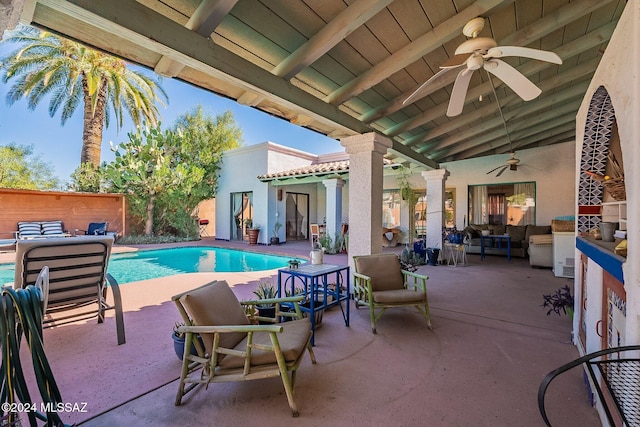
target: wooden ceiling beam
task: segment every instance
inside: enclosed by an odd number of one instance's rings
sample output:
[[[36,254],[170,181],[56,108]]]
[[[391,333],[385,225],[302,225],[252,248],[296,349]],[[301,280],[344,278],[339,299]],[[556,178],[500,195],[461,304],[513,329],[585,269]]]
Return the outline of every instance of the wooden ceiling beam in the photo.
[[[556,53],[564,60],[606,42],[612,35],[615,25],[608,24],[557,49]],[[438,105],[425,112],[387,129],[384,135],[393,137],[425,124],[437,118],[445,115],[448,107],[448,99],[447,102]],[[574,79],[574,75],[582,73],[589,66],[591,72],[596,69],[600,57],[588,60],[569,69],[558,68],[566,81]],[[480,95],[484,97],[492,95],[492,88],[488,81],[469,90],[465,98],[465,104],[477,100]],[[516,69],[526,76],[529,76],[553,65],[545,62],[531,60]],[[502,85],[501,81],[494,79],[497,88]],[[544,92],[543,82],[538,84]],[[417,138],[410,143],[421,142]]]
[[[353,117],[328,104],[252,63],[214,44],[209,40],[158,14],[134,0],[111,0],[107,2],[99,2],[88,0],[39,0],[38,7],[44,7],[42,25],[47,26],[46,20],[55,12],[72,16],[97,31],[110,33],[122,37],[126,37],[143,48],[174,58],[188,66],[247,91],[251,91],[293,110],[306,110],[310,115],[339,128],[346,134],[366,133],[371,131],[370,127],[363,124]],[[66,28],[56,29],[73,37],[74,29]]]
[[[540,100],[527,103],[521,108],[503,113],[510,132],[517,129],[525,121],[530,120],[530,116],[555,105],[562,105],[565,109],[568,104],[577,110],[584,93],[588,86],[588,82],[584,82],[587,84],[577,85],[566,90]],[[453,135],[433,145],[417,150],[420,152],[437,152],[460,143],[465,140],[472,139],[476,140],[484,132],[497,128],[504,132],[504,125],[500,116],[487,120],[483,120],[473,125],[468,130]]]
[[[434,50],[459,35],[463,27],[468,21],[514,1],[515,0],[477,0],[477,1],[393,54],[327,96],[325,101],[334,105],[339,105],[354,97],[409,65],[415,62],[428,53]]]
[[[472,130],[462,131],[440,140],[436,139],[447,132],[441,132],[434,128],[435,136],[431,135],[428,140],[424,137],[419,139],[428,141],[416,150],[422,152],[445,148],[458,142],[462,139],[476,137],[478,131],[473,123],[482,120],[482,126],[498,123],[499,126],[502,122],[499,117],[487,120],[483,120],[486,116],[495,114],[498,109],[495,99],[490,99],[490,104],[475,111],[466,114],[458,120],[453,120],[441,127],[447,131],[473,126]],[[588,86],[589,82],[585,81],[536,100],[526,102],[514,94],[501,100],[501,104],[512,99],[518,99],[520,108],[515,109],[513,103],[508,111],[504,111],[505,117],[508,122],[514,118],[542,108],[552,107],[564,103],[568,100],[583,95]],[[543,86],[543,93],[551,91],[555,88],[566,84],[566,80],[560,74],[548,80]],[[576,74],[586,76],[593,74],[593,69],[586,66],[579,66],[581,72]],[[405,145],[415,145],[405,141]]]
[[[390,4],[394,0],[358,0],[350,5],[317,33],[292,53],[272,70],[273,74],[288,80],[310,65],[334,47],[350,34]]]
[[[483,151],[477,150],[478,154],[475,157],[499,154],[503,154],[528,148],[550,145],[555,143],[575,140],[575,123],[570,121],[553,127],[538,131],[518,140],[517,143],[512,142],[511,147],[508,142],[501,143],[499,141],[490,148],[486,147],[487,149]],[[452,161],[461,160],[460,155],[449,157],[447,161]]]
[[[441,161],[445,158],[450,159],[460,159],[476,157],[490,150],[494,150],[499,147],[509,145],[509,139],[507,139],[504,129],[497,129],[490,138],[487,134],[480,136],[476,141],[475,139],[453,147],[443,152],[437,153],[432,153],[429,157]],[[526,127],[517,132],[510,133],[511,143],[520,139],[543,132],[554,127],[563,125],[567,123],[572,122],[575,128],[575,108],[572,106],[564,108],[563,105],[563,111],[553,110],[546,114],[537,116],[526,123]],[[504,138],[500,138],[499,132],[501,132]]]
[[[467,16],[467,11],[472,8],[491,7],[490,3],[482,6],[478,1],[431,31],[381,62],[352,80],[348,83],[335,91],[327,97],[326,101],[335,105],[344,103],[350,98],[356,96],[400,70],[457,35],[449,33],[453,29],[459,31],[466,22],[459,26],[459,20]],[[518,46],[525,46],[542,37],[566,25],[577,18],[592,12],[612,0],[578,0],[570,3],[547,15],[533,24],[499,41],[499,45],[514,44]],[[446,25],[447,37],[433,41],[435,46],[426,45],[422,51],[417,47],[419,41]],[[414,102],[432,92],[428,92],[413,99]],[[487,11],[478,13],[465,20],[483,15]],[[503,4],[493,4],[492,8],[497,8]],[[421,54],[416,56],[416,51]]]
[[[204,37],[209,37],[237,2],[239,0],[203,0],[185,25],[185,28],[196,32]],[[155,72],[165,77],[175,77],[181,72],[185,65],[175,60],[168,56],[162,56],[154,68]]]
[[[565,44],[554,50],[564,61],[579,54],[589,49],[607,42],[610,40],[618,20],[608,23],[590,32],[583,36]],[[367,123],[371,123],[381,118],[394,113],[407,106],[402,103],[416,88],[404,93],[385,104],[379,106],[360,116],[361,120]],[[440,79],[436,80],[430,88],[413,100],[415,102],[427,95],[452,84],[456,77],[456,73],[447,73]],[[529,61],[518,68],[524,75],[531,75],[551,65],[537,61]]]

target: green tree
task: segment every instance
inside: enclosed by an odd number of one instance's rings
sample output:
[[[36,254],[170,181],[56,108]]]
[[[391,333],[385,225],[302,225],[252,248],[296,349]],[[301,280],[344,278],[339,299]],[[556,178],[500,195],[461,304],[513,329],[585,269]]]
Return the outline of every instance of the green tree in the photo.
[[[9,188],[26,189],[49,190],[59,188],[60,184],[58,180],[53,174],[53,167],[50,163],[43,161],[39,155],[34,155],[33,150],[33,146],[27,146],[12,144],[5,146],[0,146],[0,187]]]
[[[67,186],[70,191],[81,192],[89,192],[96,193],[104,191],[104,175],[103,170],[106,165],[104,162],[102,167],[97,167],[92,163],[87,163],[83,163],[75,169],[71,176],[71,181]]]
[[[133,214],[144,219],[145,234],[171,234],[183,236],[196,235],[197,229],[192,213],[199,202],[215,196],[222,152],[238,146],[241,142],[241,130],[237,127],[231,111],[214,117],[206,113],[199,106],[179,117],[171,129],[163,132],[159,127],[149,127],[129,135],[129,142],[121,144],[114,149],[116,156],[115,161],[105,167],[106,180],[112,191],[127,192]]]
[[[99,168],[102,140],[103,126],[109,126],[113,113],[120,129],[123,125],[126,112],[137,126],[144,122],[154,125],[160,120],[156,103],[164,105],[160,97],[167,98],[164,90],[154,81],[142,74],[128,69],[126,63],[120,59],[89,48],[76,42],[29,27],[23,26],[8,35],[2,43],[16,43],[23,46],[0,60],[4,72],[1,80],[7,84],[13,78],[15,82],[8,91],[6,101],[10,105],[22,98],[27,98],[29,108],[34,109],[46,97],[49,101],[48,111],[52,118],[60,109],[62,126],[72,116],[79,104],[83,103],[83,133],[80,163],[90,163]]]
[[[136,215],[145,218],[145,235],[152,235],[155,203],[159,193],[163,191],[171,192],[183,185],[184,181],[195,175],[201,175],[200,171],[191,168],[185,164],[178,164],[173,167],[171,160],[174,156],[182,138],[181,133],[168,130],[163,133],[159,125],[155,127],[147,127],[136,132],[128,134],[129,142],[122,143],[114,149],[116,159],[105,167],[105,175],[114,191],[129,194],[130,205]]]
[[[221,165],[221,157],[223,152],[240,146],[242,138],[242,131],[237,126],[231,112],[227,111],[214,117],[208,113],[200,105],[177,118],[173,126],[173,131],[180,131],[183,137],[182,141],[176,152],[176,158],[171,160],[175,163],[188,163],[200,170],[203,175],[195,175],[181,188],[177,191],[161,193],[158,198],[156,217],[156,228],[169,233],[179,233],[179,230],[187,230],[191,229],[193,233],[197,233],[197,228],[192,215],[199,202],[215,197],[219,172]]]

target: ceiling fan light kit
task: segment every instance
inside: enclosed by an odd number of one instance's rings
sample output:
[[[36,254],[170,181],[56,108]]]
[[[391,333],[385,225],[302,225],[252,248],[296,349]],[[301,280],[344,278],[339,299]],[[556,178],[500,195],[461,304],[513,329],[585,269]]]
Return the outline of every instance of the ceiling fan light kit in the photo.
[[[453,85],[446,114],[450,118],[462,113],[466,100],[467,93],[473,72],[482,68],[486,71],[511,150],[511,157],[502,165],[487,172],[488,175],[498,170],[496,177],[501,176],[507,169],[517,171],[520,160],[515,157],[505,118],[492,79],[492,75],[498,78],[524,101],[529,101],[539,96],[542,91],[524,75],[514,67],[500,59],[504,57],[520,57],[558,64],[562,64],[562,60],[557,54],[553,52],[517,46],[499,46],[493,38],[487,37],[478,37],[485,24],[485,19],[480,16],[467,22],[462,31],[465,36],[469,38],[457,47],[452,57],[440,66],[441,70],[421,85],[402,102],[406,105],[417,97],[426,87],[449,71],[463,67],[458,73]],[[482,102],[482,94],[477,99]]]
[[[477,36],[484,29],[485,20],[481,17],[470,20],[463,28],[463,34],[470,38],[458,46],[453,57],[440,66],[441,70],[420,86],[404,100],[403,105],[416,98],[418,94],[434,80],[449,71],[464,66],[463,70],[459,72],[454,83],[446,116],[452,117],[461,114],[466,100],[466,96],[472,73],[481,68],[497,77],[526,102],[540,96],[541,90],[525,76],[512,66],[498,58],[516,56],[558,64],[562,64],[561,58],[553,52],[517,46],[498,46],[493,38]]]

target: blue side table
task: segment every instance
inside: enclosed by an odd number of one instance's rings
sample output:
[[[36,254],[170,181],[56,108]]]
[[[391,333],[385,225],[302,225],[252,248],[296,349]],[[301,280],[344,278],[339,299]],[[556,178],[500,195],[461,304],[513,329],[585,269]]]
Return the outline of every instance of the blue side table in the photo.
[[[503,235],[493,235],[483,236],[485,235],[480,236],[481,242],[481,261],[485,256],[485,240],[488,239],[491,244],[491,247],[495,247],[493,245],[494,241],[497,241],[497,250],[507,250],[507,256],[508,262],[510,262],[511,256],[511,237],[507,234]],[[506,247],[503,247],[502,242],[506,240]]]
[[[349,327],[350,273],[349,266],[305,263],[296,268],[283,268],[278,270],[278,297],[283,296],[283,290],[289,290],[290,294],[294,296],[296,287],[303,289],[305,300],[309,300],[309,307],[300,307],[303,312],[308,313],[311,321],[312,332],[311,345],[314,345],[315,329],[316,325],[315,316],[316,312],[338,305],[342,312],[345,322],[345,326]],[[334,297],[331,301],[329,297]]]

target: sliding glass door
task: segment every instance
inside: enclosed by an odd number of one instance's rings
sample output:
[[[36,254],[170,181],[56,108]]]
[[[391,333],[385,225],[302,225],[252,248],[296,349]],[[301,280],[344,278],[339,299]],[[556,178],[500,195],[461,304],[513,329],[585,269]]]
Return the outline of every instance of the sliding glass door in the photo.
[[[309,214],[309,195],[302,193],[287,193],[286,204],[286,225],[285,223],[287,240],[304,240],[308,239],[309,224],[308,220]]]
[[[245,231],[253,225],[253,208],[252,204],[253,194],[252,192],[239,192],[237,193],[231,193],[231,234],[231,240],[238,241],[248,240],[247,231]]]

